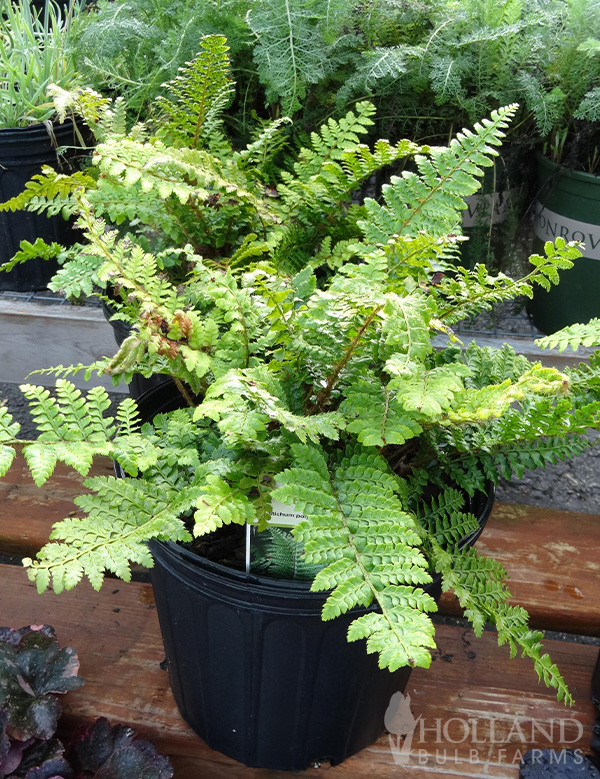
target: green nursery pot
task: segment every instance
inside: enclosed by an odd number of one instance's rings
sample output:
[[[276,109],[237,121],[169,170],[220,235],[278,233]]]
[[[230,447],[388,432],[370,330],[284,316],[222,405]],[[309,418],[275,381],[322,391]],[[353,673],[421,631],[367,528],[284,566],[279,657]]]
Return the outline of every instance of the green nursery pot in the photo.
[[[591,318],[600,316],[600,177],[577,171],[566,171],[538,153],[537,164],[539,197],[536,203],[534,230],[535,235],[533,251],[542,254],[545,241],[554,241],[557,236],[569,241],[577,240],[583,242],[582,257],[576,260],[573,268],[560,274],[560,284],[547,292],[540,287],[536,287],[533,299],[528,306],[528,311],[534,325],[543,333],[550,334],[566,326],[578,323],[587,323]]]

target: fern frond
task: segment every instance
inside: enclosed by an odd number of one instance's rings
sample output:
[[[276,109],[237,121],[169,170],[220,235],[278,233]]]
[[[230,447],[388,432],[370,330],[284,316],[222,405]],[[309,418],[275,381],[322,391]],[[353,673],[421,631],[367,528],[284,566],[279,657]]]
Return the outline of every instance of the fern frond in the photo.
[[[52,96],[55,108],[61,123],[68,116],[78,115],[83,118],[84,122],[93,133],[97,141],[101,141],[110,134],[124,136],[126,132],[125,101],[121,96],[112,101],[89,87],[75,90],[66,90],[55,85],[51,85],[49,91]]]
[[[575,324],[564,328],[548,336],[541,338],[535,340],[536,345],[543,349],[550,349],[557,348],[559,352],[563,352],[567,347],[575,351],[581,346],[588,347],[600,346],[600,319],[592,319],[586,324]]]
[[[195,149],[205,145],[217,131],[221,123],[221,115],[232,99],[234,88],[230,72],[229,47],[225,37],[221,35],[206,35],[200,41],[200,50],[195,59],[179,69],[179,75],[167,85],[170,96],[159,96],[155,103],[163,113],[166,120],[161,130],[162,135],[170,136],[175,142]]]
[[[463,539],[478,528],[477,518],[471,513],[464,511],[465,505],[465,494],[457,489],[449,488],[433,496],[427,505],[421,504],[417,512],[417,516],[428,532],[443,549],[452,549]]]
[[[477,264],[473,270],[457,266],[455,273],[445,275],[440,284],[440,288],[443,293],[444,301],[438,313],[439,320],[449,327],[466,318],[471,317],[481,312],[491,310],[495,304],[521,296],[532,297],[531,286],[528,280],[514,280],[502,273],[493,276],[485,264]]]
[[[359,223],[367,241],[372,245],[385,244],[395,235],[401,235],[410,229],[413,234],[423,229],[434,237],[457,231],[461,213],[466,207],[464,198],[475,193],[480,185],[478,179],[482,174],[482,166],[491,166],[491,157],[497,154],[496,147],[500,145],[509,121],[516,111],[516,106],[509,106],[493,112],[490,118],[475,126],[474,131],[465,130],[452,140],[449,147],[431,147],[427,155],[416,155],[418,173],[405,172],[401,177],[393,177],[390,184],[383,187],[384,204],[380,205],[370,198],[364,202],[368,218]]]
[[[28,181],[20,194],[0,204],[0,212],[7,211],[27,210],[39,213],[43,212],[50,216],[61,214],[65,217],[73,216],[74,211],[74,203],[70,197],[76,189],[87,189],[96,186],[96,180],[87,173],[82,171],[76,171],[71,174],[63,174],[48,166],[42,166],[42,173],[36,174]],[[35,245],[42,240],[38,238]]]
[[[291,449],[295,465],[277,476],[279,487],[272,492],[273,497],[303,512],[311,521],[301,521],[293,530],[294,537],[304,543],[306,561],[327,565],[315,578],[313,589],[333,589],[324,606],[323,618],[332,618],[358,605],[366,607],[375,599],[382,613],[370,613],[355,619],[349,630],[349,641],[367,637],[367,651],[379,653],[380,666],[394,670],[403,665],[429,665],[431,658],[428,648],[433,645],[432,625],[424,612],[435,610],[435,602],[424,592],[413,586],[429,582],[425,561],[418,549],[419,537],[413,518],[404,511],[396,495],[397,482],[380,456],[348,451],[339,463],[329,466],[319,450],[312,446],[294,445]]]
[[[200,536],[228,524],[251,524],[257,519],[253,504],[239,488],[233,488],[223,479],[216,475],[209,474],[195,501],[194,524],[193,532],[195,536]]]
[[[290,432],[295,434],[302,443],[310,440],[317,444],[322,437],[338,440],[339,430],[344,424],[343,415],[334,413],[318,414],[308,416],[295,414],[286,407],[286,398],[283,388],[274,376],[265,371],[248,369],[243,371],[230,371],[211,385],[203,401],[195,410],[194,419],[209,417],[217,422],[225,440],[230,444],[240,444],[249,434],[254,445],[263,442],[267,426],[277,423]]]
[[[80,390],[64,379],[57,379],[54,397],[47,388],[31,385],[22,385],[21,390],[29,403],[33,420],[39,432],[38,440],[24,445],[23,452],[35,482],[39,487],[52,475],[57,462],[61,461],[83,475],[87,475],[95,456],[108,455],[120,462],[127,472],[133,475],[156,464],[158,457],[157,449],[150,440],[136,436],[137,409],[134,402],[127,397],[120,405],[115,418],[104,415],[111,403],[105,390],[100,387],[93,388],[84,396]],[[122,450],[120,445],[125,436],[127,443]],[[115,421],[123,426],[118,433]]]
[[[55,242],[48,244],[41,238],[38,237],[33,244],[26,240],[22,240],[20,244],[20,249],[11,260],[0,265],[0,271],[9,272],[18,265],[31,259],[39,259],[46,260],[56,258],[62,250],[61,246]]]
[[[456,395],[453,408],[448,411],[446,417],[449,423],[462,424],[467,422],[480,423],[502,416],[515,401],[521,401],[527,396],[544,395],[559,396],[564,394],[568,380],[564,374],[553,368],[547,368],[538,364],[533,365],[514,382],[508,379],[499,384],[484,386],[480,388],[467,389]]]
[[[345,160],[347,154],[361,147],[361,136],[366,135],[373,122],[371,118],[375,112],[375,106],[367,100],[356,104],[353,111],[347,112],[345,116],[338,120],[331,118],[319,128],[319,132],[312,132],[310,138],[311,142],[310,147],[304,147],[299,151],[298,159],[294,164],[294,169],[299,180],[307,182],[314,176],[320,173],[328,162]],[[385,156],[386,150],[389,155],[391,148],[388,144],[384,151],[384,146],[380,146],[379,154]],[[398,148],[404,150],[408,148],[405,144],[400,144]]]
[[[130,561],[151,567],[153,562],[145,542],[155,538],[169,538],[175,541],[189,541],[190,537],[179,515],[191,507],[197,491],[193,489],[164,491],[159,496],[153,483],[139,480],[119,479],[112,477],[95,477],[83,483],[92,492],[77,499],[77,505],[87,512],[87,517],[66,519],[56,524],[50,537],[52,541],[44,547],[35,560],[27,558],[22,562],[27,567],[30,580],[35,582],[39,593],[51,586],[58,593],[65,589],[72,589],[85,575],[95,589],[100,589],[106,570],[127,581],[131,578]]]
[[[499,348],[481,347],[474,341],[463,351],[463,359],[470,372],[464,383],[469,387],[475,387],[479,388],[500,383],[507,379],[515,381],[532,366],[530,362],[524,355],[517,355],[513,347],[506,343]]]
[[[482,634],[486,622],[490,622],[497,627],[499,645],[508,644],[512,658],[519,650],[523,656],[532,660],[539,679],[556,690],[558,700],[571,704],[573,700],[558,669],[542,651],[540,640],[543,636],[540,632],[532,631],[527,625],[528,615],[524,609],[508,604],[511,594],[504,582],[506,574],[503,568],[496,562],[479,555],[473,548],[466,552],[450,554],[442,551],[440,547],[434,544],[435,566],[443,574],[443,587],[445,591],[452,589],[465,611],[465,616],[470,620],[477,636]]]
[[[14,447],[9,445],[16,441],[21,427],[19,423],[14,421],[11,415],[5,407],[0,405],[0,477],[3,477],[9,470],[16,454]]]
[[[391,385],[377,385],[372,382],[360,381],[345,390],[345,398],[339,410],[349,418],[345,429],[357,436],[358,441],[365,446],[375,446],[379,447],[391,444],[400,445],[424,431],[420,423],[424,420],[418,410],[409,411],[404,407],[401,393]]]

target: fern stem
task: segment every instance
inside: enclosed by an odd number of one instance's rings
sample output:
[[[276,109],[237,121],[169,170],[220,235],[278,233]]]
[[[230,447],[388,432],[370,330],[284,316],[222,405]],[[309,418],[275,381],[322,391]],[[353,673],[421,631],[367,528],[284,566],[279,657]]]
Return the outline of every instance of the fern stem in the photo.
[[[186,402],[188,406],[193,408],[197,405],[194,401],[192,397],[188,392],[185,387],[183,383],[179,378],[173,377],[174,382],[178,390]]]
[[[326,385],[317,395],[314,403],[308,412],[310,414],[314,414],[323,411],[330,399],[331,393],[344,369],[358,346],[364,334],[373,321],[377,314],[382,310],[383,306],[377,306],[367,318],[350,344],[341,360],[335,365]]]

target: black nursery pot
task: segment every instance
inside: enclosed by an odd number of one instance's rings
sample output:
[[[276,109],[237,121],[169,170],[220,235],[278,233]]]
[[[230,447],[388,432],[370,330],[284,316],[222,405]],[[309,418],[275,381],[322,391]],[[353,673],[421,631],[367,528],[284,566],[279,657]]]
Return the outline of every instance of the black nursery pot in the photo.
[[[361,612],[354,612],[324,623],[321,618],[324,595],[310,592],[308,583],[273,580],[244,574],[210,562],[174,544],[155,542],[150,545],[155,561],[152,578],[173,693],[182,716],[209,746],[249,766],[285,770],[303,770],[314,762],[331,761],[335,765],[376,740],[384,729],[384,714],[394,692],[403,691],[410,675],[409,667],[391,673],[379,669],[376,656],[366,654],[363,642],[349,644],[345,638],[350,621]]]
[[[209,746],[249,766],[292,771],[303,770],[312,764],[328,761],[335,765],[372,743],[383,733],[385,713],[394,692],[404,691],[412,669],[406,667],[393,672],[379,669],[377,655],[367,655],[364,641],[349,643],[346,638],[349,623],[367,609],[358,609],[328,622],[322,622],[321,611],[326,595],[310,592],[309,582],[276,580],[243,573],[207,560],[172,542],[152,542],[150,546],[155,562],[152,579],[173,694],[182,716]],[[169,388],[159,386],[138,400],[143,420],[182,405]],[[476,497],[473,507],[482,530],[493,505],[493,493]],[[438,600],[442,590],[439,577],[424,589]],[[464,539],[464,544],[473,544],[481,530]]]
[[[0,203],[20,194],[33,175],[40,173],[43,165],[48,165],[62,172],[71,172],[89,152],[82,148],[72,121],[68,120],[61,124],[55,124],[50,135],[44,124],[36,124],[29,127],[0,130]],[[33,243],[39,237],[48,243],[55,241],[67,246],[76,239],[72,226],[59,215],[50,217],[40,214],[21,211],[0,213],[0,264],[9,261],[19,249],[22,239]],[[14,291],[33,291],[45,289],[58,268],[56,261],[32,259],[8,272],[0,272],[0,289]],[[57,147],[70,147],[59,157],[56,152]]]

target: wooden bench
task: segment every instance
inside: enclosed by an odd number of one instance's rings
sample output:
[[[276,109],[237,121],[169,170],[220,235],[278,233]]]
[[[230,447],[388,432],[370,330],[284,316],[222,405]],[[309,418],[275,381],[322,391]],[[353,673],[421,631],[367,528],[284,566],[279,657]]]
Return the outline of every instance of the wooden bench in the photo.
[[[324,764],[299,774],[308,777],[400,777],[436,779],[443,777],[517,777],[520,755],[531,748],[579,749],[588,754],[595,711],[590,700],[590,684],[599,646],[577,640],[573,636],[600,637],[600,517],[497,503],[477,548],[498,558],[508,570],[515,600],[530,610],[533,626],[573,634],[564,640],[550,639],[544,644],[563,673],[577,704],[568,710],[536,678],[530,662],[509,659],[507,647],[498,648],[495,633],[489,630],[478,640],[461,619],[454,599],[444,595],[439,612],[450,617],[437,627],[437,647],[431,669],[413,671],[407,688],[414,725],[408,757],[405,743],[386,733],[374,744],[336,768]],[[99,594],[84,583],[70,593],[38,595],[17,558],[34,553],[46,541],[51,524],[74,511],[71,500],[80,490],[81,478],[62,466],[41,491],[32,484],[25,467],[17,465],[0,484],[0,552],[1,556],[0,624],[14,627],[44,623],[54,625],[61,644],[77,649],[86,686],[62,698],[67,728],[102,716],[132,726],[140,737],[149,738],[172,759],[176,779],[285,777],[285,772],[250,769],[208,748],[180,718],[171,694],[167,674],[160,666],[164,653],[150,584],[107,580]],[[96,474],[110,471],[108,461],[95,467]]]

